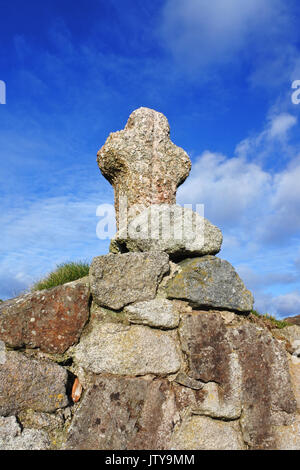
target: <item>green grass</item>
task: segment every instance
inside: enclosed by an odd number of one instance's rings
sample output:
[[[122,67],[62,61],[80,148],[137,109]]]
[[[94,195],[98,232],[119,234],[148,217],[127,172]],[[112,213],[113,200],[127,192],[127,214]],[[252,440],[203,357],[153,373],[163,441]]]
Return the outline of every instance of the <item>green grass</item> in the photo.
[[[289,325],[287,322],[279,320],[278,321],[275,317],[268,314],[261,314],[255,310],[251,310],[253,311],[251,313],[257,317],[271,321],[274,325],[276,327],[280,329],[281,329]]]
[[[85,262],[70,262],[57,265],[57,269],[49,274],[43,279],[37,282],[32,286],[31,291],[37,291],[45,289],[49,289],[81,278],[87,276],[89,272],[89,264]]]

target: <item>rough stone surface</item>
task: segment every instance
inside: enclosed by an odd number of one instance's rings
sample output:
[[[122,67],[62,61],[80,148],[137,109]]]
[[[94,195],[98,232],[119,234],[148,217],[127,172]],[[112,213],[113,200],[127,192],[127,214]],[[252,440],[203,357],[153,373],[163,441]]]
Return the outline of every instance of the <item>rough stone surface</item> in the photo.
[[[199,390],[203,388],[204,384],[204,383],[198,380],[196,380],[188,376],[183,372],[179,372],[176,376],[174,380],[175,382],[191,389]]]
[[[176,328],[179,323],[179,308],[174,301],[172,302],[166,299],[155,299],[150,301],[140,302],[125,307],[124,311],[128,317],[129,321],[133,323],[148,325],[154,327],[158,327],[164,329],[169,329]]]
[[[274,449],[279,450],[300,450],[300,415],[298,415],[294,423],[289,426],[276,426],[274,429],[275,440],[276,444],[275,443]]]
[[[162,251],[168,253],[171,259],[186,258],[190,256],[212,255],[216,254],[220,251],[223,238],[221,230],[216,227],[206,219],[190,209],[175,205],[165,205],[152,205],[131,221],[128,226],[119,231],[111,242],[110,251],[114,253],[130,251],[135,252]]]
[[[169,271],[169,258],[167,254],[158,252],[153,252],[149,253],[129,253],[117,255],[111,254],[94,258],[91,265],[90,272],[90,285],[94,300],[98,305],[118,310],[129,304],[134,302],[154,299],[157,291],[158,284],[161,280],[164,274]]]
[[[50,442],[48,436],[46,432],[34,429],[25,429],[22,431],[20,426],[14,416],[5,418],[0,416],[0,450],[45,450],[50,448]]]
[[[235,420],[240,419],[242,407],[240,389],[240,384],[231,383],[232,396],[224,396],[223,387],[220,385],[213,382],[209,382],[204,384],[200,390],[191,390],[190,387],[177,389],[176,387],[176,400],[180,403],[184,403],[188,405],[193,414],[208,416],[216,419]]]
[[[22,427],[36,429],[46,430],[51,432],[62,428],[64,424],[64,420],[63,417],[57,414],[51,413],[36,412],[31,409],[27,409],[18,413],[18,418],[21,423]]]
[[[165,379],[138,378],[107,376],[103,375],[96,378],[94,383],[86,393],[69,430],[66,449],[91,449],[114,450],[137,449],[169,449],[170,440],[176,418],[176,406],[170,383]]]
[[[180,336],[182,348],[188,358],[189,370],[188,374],[194,379],[200,380],[206,383],[201,391],[201,400],[190,399],[193,403],[193,411],[215,417],[230,419],[235,419],[239,417],[241,413],[241,394],[242,382],[241,369],[236,354],[233,350],[227,338],[227,331],[224,320],[218,313],[209,313],[203,312],[198,314],[190,314],[182,316],[182,320],[180,330]]]
[[[4,364],[6,360],[6,347],[4,342],[0,340],[0,365]]]
[[[282,345],[268,331],[250,323],[245,320],[233,325],[226,327],[223,319],[215,313],[201,312],[183,315],[180,330],[180,337],[183,350],[186,354],[189,366],[188,374],[193,378],[208,383],[198,393],[198,399],[193,399],[189,391],[189,403],[194,400],[193,412],[207,414],[214,417],[233,419],[241,414],[241,423],[244,441],[252,448],[274,448],[275,444],[272,429],[272,425],[291,425],[296,411],[296,404],[290,380],[287,355]]]
[[[165,379],[119,377],[106,375],[97,377],[86,393],[77,412],[69,430],[66,449],[140,450],[147,449],[163,450],[168,449],[240,449],[244,448],[238,423],[233,421],[227,423],[200,416],[191,416],[191,404],[189,395],[184,396],[184,391],[191,392],[186,388],[172,383]]]
[[[96,378],[92,387],[86,392],[69,429],[66,449],[109,450],[122,450],[127,448],[128,442],[137,431],[136,423],[145,398],[146,390],[150,381],[136,378],[122,378],[110,376],[101,376]]]
[[[148,349],[148,345],[155,349],[155,340],[148,333],[173,337],[175,332],[163,332],[144,326],[104,322],[94,317],[79,345],[74,348],[75,364],[97,374],[87,386],[68,433],[66,449],[97,449],[114,450],[137,449],[192,449],[270,449],[299,447],[297,422],[297,408],[294,395],[299,397],[298,370],[295,365],[296,357],[292,357],[290,381],[287,354],[282,345],[268,330],[251,323],[237,314],[234,318],[224,312],[191,311],[181,314],[179,333],[181,345],[187,361],[185,367],[182,362],[180,371],[167,379],[145,374],[153,372],[154,368],[149,366],[152,352]],[[160,352],[157,356],[162,361],[159,367],[162,372],[164,365],[163,360],[167,355],[170,366],[172,353],[169,346],[164,353]],[[145,377],[131,377],[137,374]],[[179,359],[176,368],[180,365]]]
[[[115,323],[98,323],[91,326],[86,335],[82,337],[81,342],[75,348],[74,353],[74,357],[77,364],[85,369],[97,374],[102,373],[108,373],[124,375],[143,375],[151,373],[161,375],[174,373],[179,370],[181,360],[177,345],[173,335],[171,333],[149,328],[149,327],[137,325],[127,326]]]
[[[205,382],[212,381],[219,383],[230,383],[227,376],[229,369],[229,361],[231,350],[230,345],[226,337],[227,331],[222,318],[216,313],[199,312],[199,313],[194,312],[191,314],[182,315],[181,324],[179,331],[182,349],[185,353],[188,359],[189,371],[188,375],[197,380],[201,380]]]
[[[68,411],[70,411],[70,408],[64,408],[63,410],[61,409],[54,413],[49,413],[37,412],[30,409],[20,412],[17,417],[18,421],[21,425],[22,429],[26,430],[28,429],[33,430],[35,429],[46,432],[49,438],[51,445],[51,449],[56,450],[60,448],[65,441],[65,437],[66,435],[65,430],[66,420],[70,422],[71,416],[68,416]]]
[[[140,450],[146,449],[151,450],[152,449],[162,450],[171,448],[171,440],[175,425],[180,422],[180,415],[177,407],[176,398],[171,384],[167,380],[159,379],[155,379],[150,385],[147,390],[144,405],[141,411],[138,422],[138,432],[134,437],[129,444],[129,448]]]
[[[110,134],[105,144],[98,152],[97,159],[101,172],[113,186],[115,191],[115,202],[117,223],[119,227],[119,196],[126,196],[129,210],[134,204],[142,204],[146,206],[164,203],[173,205],[176,201],[176,191],[178,186],[184,182],[191,169],[191,162],[185,151],[172,143],[170,139],[170,130],[168,122],[164,115],[154,110],[142,107],[134,111],[130,116],[124,130]]]
[[[291,357],[289,361],[289,365],[290,371],[291,381],[293,390],[297,404],[297,408],[299,415],[300,413],[300,358],[292,357]],[[300,449],[300,444],[299,447]]]
[[[171,449],[178,450],[241,450],[245,449],[238,423],[236,422],[231,422],[217,421],[208,417],[198,416],[191,416],[183,422],[176,433],[174,434],[171,445]]]
[[[166,291],[168,298],[173,298],[187,300],[190,304],[199,308],[219,308],[232,310],[240,312],[250,312],[253,306],[253,296],[246,288],[233,267],[226,261],[213,256],[203,256],[205,257],[185,260],[179,264],[181,271],[168,283]]]
[[[289,342],[291,346],[291,352],[296,356],[300,356],[300,326],[296,325],[291,325],[280,330],[280,335],[285,337]]]
[[[6,416],[17,413],[25,409],[30,409],[38,411],[52,412],[59,408],[67,407],[68,401],[66,393],[67,377],[67,371],[62,367],[52,362],[27,358],[23,354],[12,351],[6,353],[6,360],[4,364],[0,365],[0,415]]]
[[[241,423],[244,439],[252,448],[276,448],[272,431],[272,425],[287,425],[292,424],[296,410],[296,403],[291,384],[288,364],[287,353],[281,344],[266,330],[261,329],[251,324],[246,323],[236,329],[229,329],[231,343],[237,352],[242,372],[242,395],[243,411]]]
[[[87,280],[80,280],[60,286],[51,289],[24,295],[11,300],[0,303],[0,339],[11,347],[18,348],[24,347],[39,348],[43,351],[49,353],[64,353],[68,347],[77,342],[89,315],[89,290]]]

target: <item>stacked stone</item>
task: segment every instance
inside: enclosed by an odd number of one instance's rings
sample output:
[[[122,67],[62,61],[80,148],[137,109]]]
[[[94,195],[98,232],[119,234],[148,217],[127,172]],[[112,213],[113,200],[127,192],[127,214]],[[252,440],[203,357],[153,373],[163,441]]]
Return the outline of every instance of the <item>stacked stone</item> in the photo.
[[[151,109],[141,108],[132,113],[124,130],[111,134],[98,153],[98,163],[103,174],[113,185],[115,194],[117,225],[119,229],[110,246],[111,253],[135,253],[125,256],[100,258],[94,260],[91,272],[93,293],[99,305],[117,309],[131,303],[130,281],[125,295],[118,291],[118,284],[131,276],[129,266],[137,267],[142,276],[149,278],[148,269],[143,273],[144,255],[138,257],[137,253],[161,253],[168,254],[171,261],[182,261],[172,267],[176,272],[166,287],[165,297],[172,299],[183,299],[195,308],[208,308],[227,309],[243,313],[249,313],[253,306],[253,298],[229,263],[214,256],[220,251],[223,238],[221,230],[189,208],[183,208],[175,204],[177,187],[187,178],[192,165],[187,154],[171,142],[169,125],[165,116]],[[120,227],[120,220],[123,214],[119,212],[120,206],[117,199],[121,197],[126,198],[128,213],[127,222]],[[148,290],[144,291],[141,284],[132,288],[137,289],[140,297],[149,297]],[[112,273],[116,274],[111,291],[106,284]],[[130,216],[130,210],[136,207],[137,216]],[[169,272],[168,267],[160,276]],[[100,297],[104,295],[108,296],[106,300]]]
[[[0,448],[98,449],[113,450],[138,449],[162,450],[241,449],[300,449],[300,360],[296,352],[297,326],[290,327],[285,336],[277,331],[270,331],[250,314],[253,298],[231,265],[215,255],[221,250],[222,232],[204,218],[175,204],[176,189],[188,175],[190,162],[185,152],[170,141],[168,123],[164,116],[152,110],[141,108],[132,114],[124,130],[111,135],[97,155],[101,171],[115,187],[116,198],[127,197],[129,209],[137,203],[145,207],[135,216],[130,216],[126,227],[121,222],[120,205],[116,204],[119,231],[111,244],[110,254],[93,258],[89,278],[45,291],[26,295],[0,304],[0,407]],[[148,235],[149,221],[153,215],[155,220],[170,220],[173,228],[169,237],[154,238]],[[182,237],[176,237],[175,227],[181,227],[188,218],[193,221]]]

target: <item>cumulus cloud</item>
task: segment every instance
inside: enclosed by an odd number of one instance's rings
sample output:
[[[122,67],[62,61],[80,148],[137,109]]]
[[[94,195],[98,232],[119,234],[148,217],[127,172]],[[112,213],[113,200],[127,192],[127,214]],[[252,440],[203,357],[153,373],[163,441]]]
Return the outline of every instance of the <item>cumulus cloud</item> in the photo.
[[[20,279],[20,273],[7,272],[0,276],[0,295],[2,300],[8,298],[12,298],[16,296],[21,292],[26,290],[28,286],[28,280],[24,280]]]
[[[1,237],[0,258],[0,298],[5,299],[16,295],[33,284],[36,280],[55,268],[61,262],[79,259],[89,261],[94,256],[108,251],[109,240],[99,240],[96,235],[96,227],[99,219],[96,215],[96,209],[99,204],[110,202],[111,191],[109,187],[106,195],[100,192],[78,191],[75,196],[73,192],[60,196],[32,198],[24,204],[8,208],[0,214]],[[71,181],[66,181],[66,188],[72,188]]]
[[[299,291],[295,291],[284,294],[278,295],[279,296],[264,293],[260,292],[256,295],[256,299],[255,308],[259,311],[263,313],[267,313],[275,316],[282,319],[292,316],[299,315],[300,309],[300,295]]]
[[[286,137],[288,130],[297,124],[297,118],[287,113],[283,113],[281,114],[273,117],[271,121],[270,126],[267,132],[267,137],[271,138],[279,138]]]
[[[299,237],[300,223],[300,188],[299,184],[300,174],[300,157],[296,156],[284,169],[276,171],[264,169],[264,161],[260,162],[258,157],[256,163],[246,156],[252,154],[249,149],[245,150],[245,140],[237,148],[237,156],[229,158],[221,154],[205,151],[196,160],[192,168],[190,177],[187,181],[179,190],[178,199],[181,204],[188,203],[204,203],[207,216],[226,230],[234,226],[235,231],[244,231],[240,235],[249,239],[251,234],[252,241],[267,244],[271,242],[280,243],[289,241],[291,237]],[[286,132],[288,128],[287,121],[290,127],[296,124],[291,115],[289,119],[279,116],[278,120],[274,119],[269,127],[247,144],[257,147],[257,141],[267,137],[271,131],[277,136]],[[270,157],[272,146],[265,149]]]
[[[298,315],[300,311],[300,295],[299,291],[296,291],[278,296],[273,299],[274,309],[276,309],[278,314],[283,318],[289,316]]]
[[[254,209],[260,212],[261,208],[259,202],[267,196],[271,190],[272,180],[272,176],[258,165],[248,161],[242,157],[238,157],[228,158],[221,154],[205,151],[196,161],[193,166],[191,174],[187,182],[179,189],[178,196],[179,203],[203,203],[205,206],[205,211],[211,218],[222,226],[231,226],[229,225],[240,223],[241,219],[249,217],[248,212]]]
[[[291,149],[288,144],[289,132],[298,124],[298,118],[290,113],[283,112],[283,113],[272,114],[268,119],[264,129],[259,133],[253,136],[248,137],[239,143],[236,147],[235,152],[237,156],[249,159],[262,160],[267,160],[281,153],[281,160],[285,160],[292,155],[294,158],[295,148]]]
[[[261,56],[266,60],[266,55],[270,54],[274,55],[274,43],[284,48],[284,44],[289,44],[294,36],[294,28],[292,4],[287,5],[283,0],[226,0],[214,0],[213,2],[205,0],[167,0],[163,10],[161,30],[166,46],[173,54],[176,59],[192,69],[215,65],[231,63],[247,58],[251,51]],[[277,58],[272,56],[273,61]]]
[[[268,168],[265,164],[265,159],[253,159],[251,154],[261,146],[265,146],[266,157],[272,157],[273,145],[267,145],[268,142],[275,145],[275,141],[285,141],[284,145],[289,145],[289,131],[297,122],[293,115],[279,114],[269,119],[263,131],[238,145],[235,156],[230,158],[222,154],[205,151],[198,157],[193,165],[190,177],[178,191],[178,200],[179,204],[192,203],[203,203],[205,207],[205,216],[223,230],[224,240],[221,256],[230,261],[237,269],[247,287],[254,292],[257,309],[283,317],[300,313],[299,246],[300,242],[300,157],[295,146],[291,148],[294,156],[283,168]]]
[[[260,272],[255,269],[245,265],[235,266],[238,273],[243,280],[245,284],[254,294],[255,301],[254,308],[262,313],[267,313],[275,316],[279,318],[284,318],[290,316],[299,315],[300,309],[299,273],[288,267],[277,267],[277,270],[263,272],[263,267]],[[276,293],[277,289],[289,290],[288,292]]]

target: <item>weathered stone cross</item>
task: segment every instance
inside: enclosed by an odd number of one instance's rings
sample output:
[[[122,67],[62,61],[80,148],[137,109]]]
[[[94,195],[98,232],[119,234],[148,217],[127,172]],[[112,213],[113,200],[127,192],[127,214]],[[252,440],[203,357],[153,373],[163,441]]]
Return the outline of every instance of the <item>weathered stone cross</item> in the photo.
[[[98,152],[97,159],[101,172],[114,188],[117,228],[119,228],[119,203],[120,197],[126,197],[128,210],[134,205],[141,204],[147,207],[153,204],[176,204],[176,192],[179,185],[183,183],[189,174],[191,167],[191,162],[185,151],[173,144],[170,138],[170,130],[168,122],[164,115],[154,110],[143,107],[134,111],[130,116],[124,130],[110,134],[105,144]]]

